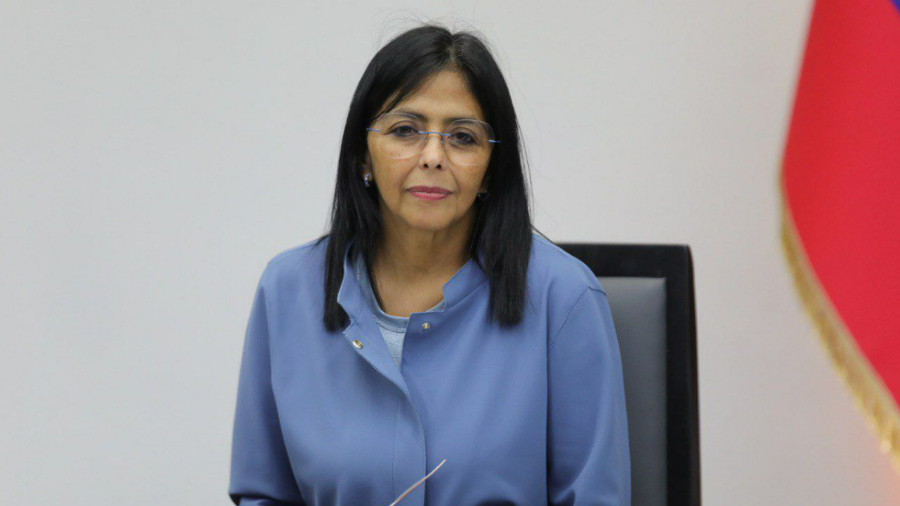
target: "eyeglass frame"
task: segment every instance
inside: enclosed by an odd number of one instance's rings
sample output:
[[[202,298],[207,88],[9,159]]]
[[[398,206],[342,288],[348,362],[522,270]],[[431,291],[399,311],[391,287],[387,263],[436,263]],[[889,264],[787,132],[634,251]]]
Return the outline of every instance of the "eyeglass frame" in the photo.
[[[422,149],[427,143],[428,135],[433,133],[439,135],[439,137],[442,147],[444,147],[444,139],[453,135],[447,133],[435,131],[421,131],[414,129],[419,134],[423,136],[424,140],[422,144]],[[377,117],[373,123],[377,123],[382,117],[388,114],[400,114],[408,117],[412,119],[419,119],[414,116],[404,113],[398,113],[388,112]],[[473,119],[458,120],[454,121],[451,125],[457,121],[473,121],[485,124],[489,127],[493,134],[493,128],[488,123],[472,118]],[[381,129],[367,127],[365,131],[375,131],[379,132],[383,135],[388,135],[380,132],[383,130]],[[498,144],[502,142],[499,140],[488,139],[488,142],[492,144]]]

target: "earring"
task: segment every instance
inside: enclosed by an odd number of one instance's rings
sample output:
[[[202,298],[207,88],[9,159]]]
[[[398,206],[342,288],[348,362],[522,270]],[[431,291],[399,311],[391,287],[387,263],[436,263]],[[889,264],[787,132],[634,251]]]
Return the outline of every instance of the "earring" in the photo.
[[[366,172],[364,178],[364,183],[365,187],[369,187],[371,186],[370,177],[370,173]]]
[[[477,193],[477,197],[483,200],[487,198],[488,192],[486,191],[482,191]]]

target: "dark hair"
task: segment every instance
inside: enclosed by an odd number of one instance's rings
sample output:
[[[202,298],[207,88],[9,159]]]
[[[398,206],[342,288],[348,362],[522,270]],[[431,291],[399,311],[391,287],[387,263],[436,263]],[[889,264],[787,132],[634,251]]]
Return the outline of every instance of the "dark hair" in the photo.
[[[478,212],[469,252],[488,277],[490,288],[490,316],[504,326],[512,326],[521,322],[526,294],[526,275],[532,243],[532,224],[528,189],[522,158],[518,123],[510,93],[501,71],[484,42],[471,31],[452,32],[443,26],[428,23],[401,33],[379,50],[367,66],[355,90],[346,121],[339,155],[337,176],[330,220],[330,232],[318,238],[316,244],[329,237],[326,253],[324,285],[324,324],[329,331],[340,330],[349,323],[347,314],[336,301],[343,275],[343,254],[353,238],[370,267],[382,224],[375,186],[367,188],[364,184],[361,166],[367,147],[365,131],[381,112],[389,111],[407,96],[415,93],[427,79],[444,69],[459,70],[500,142],[494,146],[486,173],[488,198],[475,200]],[[476,253],[477,248],[482,252],[484,265]]]

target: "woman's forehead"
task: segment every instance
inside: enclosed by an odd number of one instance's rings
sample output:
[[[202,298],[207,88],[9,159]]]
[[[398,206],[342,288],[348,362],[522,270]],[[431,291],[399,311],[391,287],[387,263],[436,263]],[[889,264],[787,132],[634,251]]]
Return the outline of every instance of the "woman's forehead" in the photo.
[[[441,120],[445,123],[449,123],[457,119],[476,119],[484,122],[482,110],[476,98],[471,92],[465,80],[459,72],[444,70],[428,80],[418,89],[405,97],[390,110],[384,112],[402,112],[413,115],[422,120]],[[396,92],[388,99],[387,104],[391,103],[396,96]]]
[[[401,106],[390,111],[391,113],[410,117],[423,121],[430,121],[433,115],[435,120],[442,120],[444,124],[448,124],[458,120],[479,120],[477,114],[470,112],[462,112],[450,113],[450,116],[438,114],[432,115],[414,108],[407,106]]]

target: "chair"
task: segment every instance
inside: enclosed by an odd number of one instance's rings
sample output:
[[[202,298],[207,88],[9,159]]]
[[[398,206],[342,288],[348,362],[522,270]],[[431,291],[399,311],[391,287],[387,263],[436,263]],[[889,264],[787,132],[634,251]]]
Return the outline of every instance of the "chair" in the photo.
[[[693,272],[691,252],[687,245],[555,243],[560,247],[585,263],[597,276],[607,293],[622,356],[632,465],[632,506],[700,506],[699,409],[697,387],[696,327]]]

